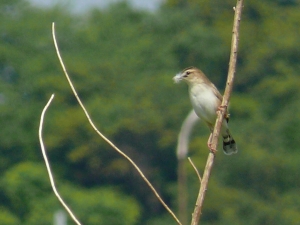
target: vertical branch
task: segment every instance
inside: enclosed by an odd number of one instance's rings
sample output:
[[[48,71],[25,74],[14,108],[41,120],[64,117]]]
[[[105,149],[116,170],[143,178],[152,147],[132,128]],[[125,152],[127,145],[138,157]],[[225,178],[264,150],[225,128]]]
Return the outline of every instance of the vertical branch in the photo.
[[[222,124],[229,101],[232,90],[235,73],[236,69],[237,53],[238,49],[239,33],[239,28],[241,17],[242,10],[243,6],[243,0],[238,0],[235,9],[234,7],[235,12],[232,35],[231,49],[229,65],[227,81],[222,103],[221,106],[222,106],[218,112],[218,114],[213,133],[211,143],[212,149],[217,149],[218,145],[218,139],[220,132]],[[197,225],[200,219],[203,204],[206,191],[207,190],[208,182],[213,165],[215,156],[213,153],[209,153],[205,169],[202,180],[200,189],[193,214],[192,219],[191,225]]]

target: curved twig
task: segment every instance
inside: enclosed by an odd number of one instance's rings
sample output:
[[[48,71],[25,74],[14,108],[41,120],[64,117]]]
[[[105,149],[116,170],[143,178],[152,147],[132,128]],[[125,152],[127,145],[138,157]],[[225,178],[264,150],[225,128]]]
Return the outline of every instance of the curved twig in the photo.
[[[42,134],[43,125],[44,117],[45,113],[48,108],[54,97],[54,94],[52,94],[48,102],[45,106],[42,112],[40,121],[39,130],[39,139],[43,156],[46,166],[50,181],[53,191],[59,200],[60,202],[67,211],[71,217],[77,225],[81,225],[80,223],[71,210],[66,204],[61,197],[56,188],[55,183],[51,170],[50,165],[47,158],[46,152],[43,141]]]
[[[77,100],[84,112],[89,122],[92,127],[101,138],[105,140],[108,144],[120,154],[131,163],[134,168],[135,168],[142,178],[147,184],[158,199],[168,212],[170,213],[177,223],[181,225],[181,223],[176,216],[163,200],[150,182],[145,176],[138,166],[134,163],[134,161],[116,146],[105,136],[99,131],[92,121],[88,113],[80,99],[73,85],[65,67],[62,58],[60,54],[55,35],[55,25],[56,24],[52,23],[52,31],[53,39],[56,50],[57,55],[59,59],[61,66],[70,86]]]

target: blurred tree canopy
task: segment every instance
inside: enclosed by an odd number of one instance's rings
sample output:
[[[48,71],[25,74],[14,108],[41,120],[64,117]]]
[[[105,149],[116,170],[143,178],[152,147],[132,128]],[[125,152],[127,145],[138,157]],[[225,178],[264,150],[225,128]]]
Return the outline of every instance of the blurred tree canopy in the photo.
[[[56,21],[56,33],[62,56],[77,90],[98,128],[137,163],[172,208],[176,209],[176,163],[175,150],[177,135],[183,120],[191,108],[185,85],[175,85],[171,79],[179,70],[192,65],[201,68],[221,90],[224,86],[229,58],[234,0],[169,0],[156,12],[139,11],[122,2],[103,9],[93,9],[85,15],[73,15],[65,8],[58,6],[47,9],[37,8],[22,0],[0,1],[0,123],[0,170],[2,174],[0,181],[0,220],[4,225],[25,224],[52,224],[53,213],[61,208],[51,189],[41,155],[37,134],[40,112],[52,93],[57,94],[47,114],[44,131],[44,139],[59,189],[79,218],[85,224],[175,224],[129,163],[119,155],[93,132],[70,90],[56,57],[51,34],[51,23]],[[299,35],[300,17],[300,2],[296,0],[273,0],[263,1],[247,0],[245,4],[241,24],[240,47],[234,92],[231,101],[231,127],[240,149],[239,154],[229,157],[218,154],[203,212],[203,224],[239,224],[243,225],[262,224],[298,224],[300,220],[299,167],[300,93]],[[201,172],[207,156],[206,142],[208,135],[208,129],[200,123],[193,132],[190,148],[190,154]],[[189,211],[192,212],[199,184],[192,168],[188,164]]]

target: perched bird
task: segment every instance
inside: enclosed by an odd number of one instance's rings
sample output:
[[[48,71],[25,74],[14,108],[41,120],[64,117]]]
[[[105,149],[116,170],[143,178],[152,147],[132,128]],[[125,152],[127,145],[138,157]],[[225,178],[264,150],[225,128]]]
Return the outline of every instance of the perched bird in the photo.
[[[211,132],[210,138],[208,140],[208,146],[214,153],[215,149],[211,149],[210,142],[215,123],[217,116],[217,111],[221,105],[222,99],[223,98],[215,86],[205,75],[202,71],[194,67],[189,67],[180,72],[172,79],[177,83],[183,80],[188,84],[189,90],[189,94],[192,105],[197,116],[207,124]],[[231,135],[228,128],[228,123],[229,115],[226,111],[226,115],[221,128],[221,134],[223,138],[223,149],[225,154],[230,155],[238,152],[237,146],[235,141]]]

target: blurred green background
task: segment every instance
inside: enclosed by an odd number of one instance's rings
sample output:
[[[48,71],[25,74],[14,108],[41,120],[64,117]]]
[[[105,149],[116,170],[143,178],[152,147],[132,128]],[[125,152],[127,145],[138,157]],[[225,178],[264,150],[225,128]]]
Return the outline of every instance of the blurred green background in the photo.
[[[67,7],[37,8],[21,0],[0,1],[0,217],[1,225],[52,225],[53,213],[61,208],[51,189],[38,142],[38,125],[41,111],[53,92],[56,96],[45,118],[44,138],[59,191],[84,225],[112,224],[151,225],[176,224],[130,164],[95,134],[71,92],[57,59],[51,35],[51,23],[56,21],[56,32],[62,56],[77,90],[98,128],[137,163],[172,209],[177,212],[177,163],[175,151],[178,133],[185,117],[191,109],[186,84],[175,85],[171,79],[177,72],[188,66],[196,66],[202,69],[220,90],[224,89],[229,59],[234,0],[168,0],[159,9],[152,11],[134,9],[124,2],[113,4],[107,8],[91,10],[83,14],[71,14]],[[231,129],[239,147],[239,154],[228,157],[219,151],[215,163],[204,204],[202,224],[279,225],[299,224],[300,218],[299,134],[300,128],[300,0],[245,0],[240,33],[240,46],[234,92],[231,99]],[[206,142],[209,134],[207,128],[201,123],[195,127],[191,141],[189,154],[202,174],[208,153]],[[191,166],[186,164],[188,175],[188,213],[192,213],[199,186],[197,178]],[[74,224],[69,218],[67,224]]]

